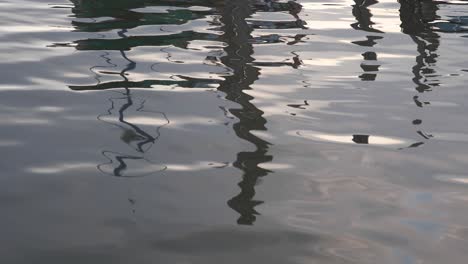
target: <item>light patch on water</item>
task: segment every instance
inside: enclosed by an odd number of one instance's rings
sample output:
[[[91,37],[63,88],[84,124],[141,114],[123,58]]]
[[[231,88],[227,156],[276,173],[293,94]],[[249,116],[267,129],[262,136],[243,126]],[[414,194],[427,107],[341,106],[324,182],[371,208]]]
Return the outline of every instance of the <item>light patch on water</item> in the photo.
[[[343,19],[339,19],[341,20],[334,21],[330,21],[324,22],[320,20],[306,20],[307,25],[309,29],[320,30],[342,29],[349,27],[350,21],[345,20]]]
[[[355,3],[351,1],[342,1],[338,4],[330,5],[330,2],[307,2],[301,3],[301,4],[305,10],[309,10],[313,11],[322,10],[341,9],[347,8],[349,6]],[[328,21],[323,21],[324,23]]]
[[[5,117],[0,117],[0,125],[47,125],[52,124],[52,121],[48,120],[49,119],[31,118],[27,117],[29,118],[23,117],[25,118],[17,117],[13,118]]]
[[[328,58],[320,58],[308,59],[302,60],[305,65],[318,66],[338,66],[342,64],[343,62],[348,61],[355,61],[360,60],[363,58],[361,56],[355,55],[353,56],[347,56]]]
[[[96,169],[96,165],[95,163],[85,162],[79,162],[75,163],[66,163],[54,165],[46,166],[29,167],[24,170],[31,173],[40,174],[55,174],[68,172],[72,171],[83,170],[94,170]]]
[[[442,174],[434,176],[435,179],[440,181],[447,182],[462,184],[468,184],[468,176],[464,175],[453,175],[445,174]]]
[[[180,7],[170,6],[146,6],[146,7],[131,9],[131,10],[135,12],[146,13],[168,13],[169,11],[182,10],[188,10],[194,12],[207,12],[211,10],[212,10],[212,8],[201,6]]]
[[[390,137],[369,135],[355,134],[356,135],[336,134],[327,134],[322,132],[301,130],[302,131],[288,131],[287,133],[288,135],[297,136],[311,140],[318,141],[330,142],[348,144],[366,144],[370,145],[391,146],[403,146],[408,144],[408,141],[403,139]]]
[[[276,138],[276,137],[267,131],[255,130],[251,130],[250,133],[262,139],[269,141],[275,140]]]
[[[433,133],[432,133],[437,140],[451,141],[456,142],[468,142],[468,134],[458,133],[441,133],[435,132]]]
[[[23,145],[23,143],[19,141],[13,140],[0,140],[0,147],[10,147],[14,146]]]
[[[258,165],[261,168],[269,170],[281,170],[293,168],[294,167],[290,164],[278,163],[269,162],[267,163],[262,163]]]
[[[169,121],[171,128],[182,128],[187,126],[200,124],[207,125],[214,125],[218,124],[218,121],[215,122],[214,120],[209,118],[196,116],[191,117],[190,115],[185,117],[171,117]],[[161,126],[162,125],[168,124],[168,120],[161,115],[161,117],[134,116],[125,118],[125,121],[131,124],[138,125]],[[117,123],[120,122],[116,118],[112,118],[107,116],[101,118],[101,120],[106,121],[112,122],[113,121]]]
[[[58,31],[63,32],[68,32],[74,29],[71,27],[62,27],[42,26],[37,26],[21,25],[17,25],[15,26],[6,26],[0,27],[0,36],[1,36],[3,32],[4,34],[11,33],[30,33]]]
[[[190,171],[198,171],[211,169],[216,168],[224,168],[229,166],[229,163],[225,163],[210,161],[201,161],[197,163],[187,164],[166,164],[168,172],[169,171],[179,171],[183,172]]]
[[[62,112],[66,109],[62,107],[52,106],[43,106],[36,108],[37,111],[44,112],[52,112],[56,113],[58,112]]]

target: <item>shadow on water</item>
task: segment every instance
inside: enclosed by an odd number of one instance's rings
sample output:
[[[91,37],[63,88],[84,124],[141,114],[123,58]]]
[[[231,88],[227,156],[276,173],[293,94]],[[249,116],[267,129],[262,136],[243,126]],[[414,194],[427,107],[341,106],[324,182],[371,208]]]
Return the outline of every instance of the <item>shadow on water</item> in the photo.
[[[101,57],[108,66],[95,66],[90,69],[95,73],[97,83],[90,85],[74,85],[69,88],[76,91],[105,90],[109,89],[120,96],[109,99],[110,105],[107,113],[98,116],[99,120],[112,124],[122,130],[121,140],[129,146],[135,154],[126,154],[106,150],[101,153],[108,162],[99,165],[98,170],[116,177],[127,177],[144,176],[166,170],[164,165],[149,165],[150,161],[145,158],[145,154],[160,137],[160,129],[171,122],[163,112],[157,112],[165,122],[155,129],[146,130],[129,121],[125,116],[132,110],[143,113],[145,101],[136,103],[131,88],[151,88],[155,85],[172,86],[190,88],[205,88],[209,85],[216,85],[229,101],[235,102],[241,108],[232,108],[227,110],[239,120],[232,126],[238,137],[255,145],[255,151],[240,151],[232,165],[242,171],[242,179],[239,183],[240,193],[227,202],[228,206],[240,214],[237,224],[252,225],[255,221],[258,214],[254,207],[264,202],[255,198],[255,188],[261,178],[271,172],[258,166],[259,164],[272,161],[273,156],[268,154],[269,143],[252,134],[252,130],[266,130],[267,120],[262,117],[263,112],[250,102],[254,98],[245,93],[260,76],[260,66],[269,67],[289,66],[296,68],[302,64],[297,54],[291,62],[255,62],[252,56],[255,44],[274,43],[282,41],[280,36],[273,35],[254,37],[250,33],[256,28],[288,29],[293,28],[305,28],[305,23],[298,16],[302,6],[294,2],[278,2],[269,0],[259,1],[242,0],[224,1],[188,1],[114,0],[110,1],[72,0],[74,6],[72,10],[77,20],[72,22],[76,31],[96,33],[118,30],[118,38],[91,38],[77,40],[71,43],[54,44],[58,47],[69,46],[81,51],[103,51]],[[129,80],[128,73],[135,69],[137,63],[130,58],[127,52],[136,47],[146,46],[161,47],[161,53],[165,47],[170,46],[187,49],[189,42],[196,40],[213,40],[225,42],[224,55],[219,59],[232,73],[223,80],[201,79],[185,76],[181,73],[168,80],[153,79],[138,81]],[[201,33],[193,31],[185,31],[160,35],[151,35],[137,36],[127,35],[129,29],[147,25],[179,25],[204,17],[209,14],[218,14],[221,23],[213,21],[213,25],[220,25],[221,34]],[[295,21],[265,21],[247,20],[258,10],[265,11],[287,12],[294,17]],[[119,72],[99,68],[118,68],[109,56],[110,51],[118,52],[127,65]],[[179,9],[170,9],[163,13],[147,13],[135,11],[136,8],[165,6],[183,7]],[[213,8],[209,11],[195,11],[183,8],[197,5]],[[101,82],[103,75],[119,75],[121,80]],[[306,35],[297,35],[287,45],[293,45],[301,41]],[[139,164],[152,169],[135,168]],[[137,170],[138,174],[128,173]],[[217,58],[206,58],[210,60],[218,60]],[[114,122],[108,120],[112,117]]]

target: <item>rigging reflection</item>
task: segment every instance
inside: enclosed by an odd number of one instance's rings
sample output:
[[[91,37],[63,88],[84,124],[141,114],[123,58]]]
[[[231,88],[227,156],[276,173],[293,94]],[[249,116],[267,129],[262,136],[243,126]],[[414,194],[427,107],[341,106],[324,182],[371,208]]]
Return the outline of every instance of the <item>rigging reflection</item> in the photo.
[[[153,83],[161,84],[159,80],[149,80],[141,82],[131,82],[127,75],[136,68],[136,62],[128,57],[125,46],[119,46],[104,39],[87,40],[76,40],[74,47],[78,50],[106,50],[100,57],[104,59],[108,66],[94,66],[89,69],[95,74],[97,82],[95,85],[75,86],[69,86],[73,90],[102,90],[116,88],[124,91],[111,91],[119,96],[109,98],[110,106],[105,114],[98,115],[97,119],[121,129],[120,140],[131,148],[123,153],[117,151],[105,150],[101,152],[106,162],[98,165],[97,169],[103,173],[117,177],[142,177],[166,170],[165,165],[155,164],[146,157],[147,152],[152,148],[161,135],[160,129],[170,123],[164,112],[150,111],[145,109],[146,100],[133,96],[130,87],[151,87]],[[73,22],[76,30],[88,32],[104,31],[123,27],[117,33],[119,42],[126,43],[129,38],[126,34],[128,29],[148,22],[143,15],[133,12],[129,9],[140,7],[145,3],[141,1],[117,1],[113,2],[103,1],[72,1],[75,5],[72,11],[77,18],[112,17],[112,19],[102,22],[97,21],[89,22]],[[162,120],[154,127],[146,128],[131,121],[131,114],[139,116],[150,116],[155,120]],[[121,59],[125,60],[125,66],[119,71],[100,70],[104,68],[118,68],[117,64],[113,62],[108,51],[117,49]],[[101,82],[102,75],[118,75],[122,81]],[[90,41],[96,43],[91,46]]]
[[[155,164],[146,158],[146,154],[160,137],[160,129],[170,123],[164,112],[145,111],[145,101],[135,97],[132,92],[132,88],[151,88],[155,85],[192,88],[218,87],[227,100],[237,103],[240,107],[228,109],[221,108],[227,117],[227,111],[239,120],[232,126],[238,137],[255,145],[255,151],[240,151],[232,165],[242,171],[242,181],[238,184],[241,192],[226,203],[239,214],[238,224],[251,225],[255,222],[257,213],[255,207],[263,202],[255,198],[256,193],[255,189],[261,178],[270,172],[258,165],[270,161],[274,158],[268,154],[269,143],[251,133],[255,130],[266,130],[266,121],[261,110],[251,103],[253,97],[245,93],[260,76],[260,67],[279,67],[286,66],[297,68],[303,64],[299,56],[293,52],[293,58],[278,62],[262,62],[253,60],[254,45],[284,42],[287,46],[301,42],[306,35],[302,34],[282,36],[275,34],[252,36],[253,29],[304,29],[306,23],[298,17],[303,6],[293,1],[283,2],[268,0],[236,0],[232,1],[204,0],[183,1],[175,0],[160,1],[152,0],[105,0],[101,1],[85,0],[71,0],[74,5],[72,11],[77,19],[72,23],[76,31],[99,33],[99,37],[76,40],[70,43],[55,43],[56,47],[70,46],[80,51],[102,51],[101,57],[107,66],[95,66],[90,69],[95,75],[96,83],[91,85],[70,85],[70,89],[78,91],[91,90],[106,90],[119,95],[109,99],[110,106],[107,113],[99,115],[98,119],[114,126],[121,130],[120,140],[129,147],[129,151],[122,153],[105,149],[102,154],[106,161],[97,167],[104,173],[118,177],[142,177],[166,169],[163,165]],[[220,41],[226,44],[222,50],[212,48],[204,63],[230,69],[230,75],[222,74],[222,79],[202,78],[186,76],[182,73],[174,73],[170,79],[159,79],[133,80],[131,73],[137,67],[137,62],[131,59],[128,54],[133,48],[144,46],[161,47],[160,51],[169,55],[165,56],[170,63],[183,63],[183,61],[173,61],[166,47],[176,47],[182,49],[189,49],[189,44],[195,40],[206,41]],[[171,32],[163,30],[162,25],[181,25],[213,14],[211,23],[215,33],[192,30]],[[250,17],[257,11],[280,12],[288,13],[295,19],[283,21],[254,20]],[[161,120],[157,125],[149,128],[136,124],[129,118],[132,114],[145,115],[160,115],[152,119]],[[127,30],[147,25],[159,27],[161,33],[140,35],[127,34]],[[117,52],[125,62],[122,70],[116,71],[120,66],[111,55]],[[165,8],[164,12],[143,12],[138,9],[148,7]],[[202,9],[193,10],[188,8],[195,5],[209,7],[209,11]],[[117,31],[118,38],[109,38],[109,34]],[[114,76],[119,76],[120,80],[116,80]],[[152,72],[157,70],[151,66]]]
[[[118,177],[141,177],[145,176],[166,170],[166,166],[162,165],[157,165],[150,161],[145,157],[145,153],[149,151],[161,135],[160,130],[162,127],[168,125],[170,122],[164,112],[145,111],[145,100],[141,100],[137,105],[129,87],[123,86],[124,92],[118,92],[121,96],[109,99],[110,103],[110,107],[106,114],[99,115],[97,119],[115,126],[122,130],[120,140],[131,147],[137,155],[104,150],[101,154],[109,161],[97,166],[98,170],[106,174]],[[127,117],[133,109],[134,107],[134,113],[142,114],[144,115],[148,113],[161,115],[163,121],[152,133],[129,121]],[[130,59],[128,57],[122,49],[119,54],[129,63],[123,68],[119,74],[124,83],[129,83],[127,72],[135,69],[136,63]],[[122,39],[126,38],[126,29],[122,29],[118,34]]]

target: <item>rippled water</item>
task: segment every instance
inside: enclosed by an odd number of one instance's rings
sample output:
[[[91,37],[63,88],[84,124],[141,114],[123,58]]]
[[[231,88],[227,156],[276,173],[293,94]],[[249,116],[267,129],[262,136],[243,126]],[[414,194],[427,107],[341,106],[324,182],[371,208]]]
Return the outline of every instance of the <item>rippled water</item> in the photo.
[[[0,145],[1,263],[81,263],[282,263],[390,263],[405,264],[438,263],[463,264],[468,260],[468,124],[466,120],[468,91],[468,1],[390,0],[334,0],[330,1],[214,0],[0,0]]]

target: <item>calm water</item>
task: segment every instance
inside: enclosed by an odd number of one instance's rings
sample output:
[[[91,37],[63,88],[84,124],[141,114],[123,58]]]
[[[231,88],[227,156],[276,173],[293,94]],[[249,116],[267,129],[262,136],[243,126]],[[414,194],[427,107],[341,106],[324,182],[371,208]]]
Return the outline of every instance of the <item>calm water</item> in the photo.
[[[0,262],[7,264],[103,264],[274,263],[465,264],[468,258],[468,86],[468,1],[390,0],[275,1],[263,0],[0,0],[0,211]]]

